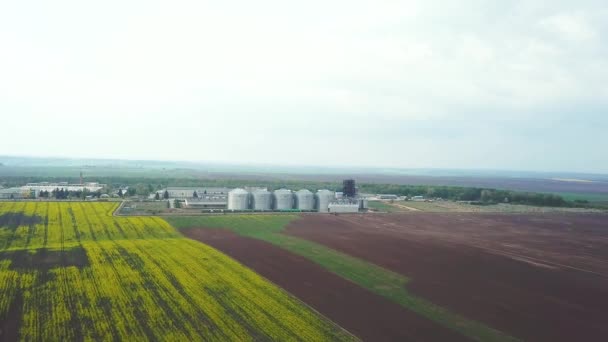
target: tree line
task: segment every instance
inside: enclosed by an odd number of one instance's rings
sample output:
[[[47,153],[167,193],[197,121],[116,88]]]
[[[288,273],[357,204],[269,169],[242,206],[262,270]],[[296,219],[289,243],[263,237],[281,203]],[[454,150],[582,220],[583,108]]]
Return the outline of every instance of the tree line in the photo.
[[[39,198],[47,198],[62,199],[77,198],[84,199],[88,196],[91,196],[95,198],[99,198],[103,192],[100,191],[92,192],[87,189],[74,191],[69,191],[63,188],[56,188],[50,192],[45,190],[39,192],[38,195]]]

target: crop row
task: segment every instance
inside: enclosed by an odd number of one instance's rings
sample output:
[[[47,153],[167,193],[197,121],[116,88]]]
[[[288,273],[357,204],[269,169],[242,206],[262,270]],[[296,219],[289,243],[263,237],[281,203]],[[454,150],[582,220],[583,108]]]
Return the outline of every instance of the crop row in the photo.
[[[110,203],[0,202],[0,215],[11,214],[11,223],[0,227],[0,324],[12,314],[19,317],[16,327],[21,340],[210,340],[223,341],[270,340],[301,340],[305,341],[348,340],[352,337],[255,273],[208,246],[183,238],[166,221],[152,217],[113,217],[108,214],[115,208]]]

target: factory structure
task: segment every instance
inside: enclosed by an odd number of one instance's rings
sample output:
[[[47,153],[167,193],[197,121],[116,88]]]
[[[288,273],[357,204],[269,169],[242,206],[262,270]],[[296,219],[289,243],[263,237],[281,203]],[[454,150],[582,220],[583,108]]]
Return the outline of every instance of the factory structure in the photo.
[[[83,182],[81,173],[81,184],[71,184],[67,182],[56,182],[52,183],[50,182],[28,183],[23,186],[4,189],[0,189],[0,199],[29,199],[38,198],[41,192],[46,192],[50,193],[56,190],[62,190],[71,192],[82,191],[96,192],[101,190],[107,185],[94,182]]]
[[[319,190],[314,193],[307,189],[302,189],[295,191],[283,188],[272,191],[262,187],[229,188],[181,187],[170,187],[158,191],[151,195],[151,199],[157,196],[162,199],[166,197],[171,200],[183,201],[186,208],[196,208],[211,211],[219,210],[236,211],[285,211],[336,213],[355,213],[368,210],[367,199],[357,195],[354,180],[345,180],[343,192],[336,192],[324,189]]]
[[[57,189],[63,189],[66,191],[82,191],[86,190],[90,192],[94,192],[102,190],[106,185],[95,182],[89,182],[77,184],[70,184],[67,182],[50,183],[48,182],[42,182],[38,183],[28,183],[20,189],[34,191],[37,197],[41,191],[46,191],[51,192]]]

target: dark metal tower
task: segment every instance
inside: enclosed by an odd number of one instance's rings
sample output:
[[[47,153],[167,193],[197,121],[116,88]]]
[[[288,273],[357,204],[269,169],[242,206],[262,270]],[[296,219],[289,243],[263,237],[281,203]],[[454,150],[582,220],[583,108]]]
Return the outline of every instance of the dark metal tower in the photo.
[[[356,195],[356,191],[355,180],[351,179],[347,179],[343,181],[343,194],[345,197],[354,198]]]

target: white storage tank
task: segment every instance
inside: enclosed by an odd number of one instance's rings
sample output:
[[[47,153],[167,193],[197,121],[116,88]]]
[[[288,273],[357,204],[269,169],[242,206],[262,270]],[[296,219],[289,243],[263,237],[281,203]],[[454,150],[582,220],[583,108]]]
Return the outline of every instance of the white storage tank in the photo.
[[[258,210],[263,211],[272,209],[272,196],[270,192],[262,189],[258,189],[253,191],[251,196],[252,202],[252,210]]]
[[[328,212],[328,209],[329,203],[335,200],[335,193],[332,191],[324,189],[320,190],[318,190],[316,194],[316,209],[320,212]]]
[[[228,210],[247,210],[249,207],[249,194],[246,190],[239,188],[231,190],[228,194]]]
[[[274,209],[277,210],[288,210],[293,208],[293,194],[291,190],[285,189],[274,190]]]
[[[305,211],[310,211],[314,210],[314,196],[312,192],[306,189],[301,189],[303,190],[300,190],[295,193],[296,209],[302,210]]]
[[[358,200],[359,204],[359,209],[362,210],[367,210],[368,208],[368,202],[367,198],[361,198]]]

